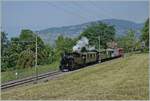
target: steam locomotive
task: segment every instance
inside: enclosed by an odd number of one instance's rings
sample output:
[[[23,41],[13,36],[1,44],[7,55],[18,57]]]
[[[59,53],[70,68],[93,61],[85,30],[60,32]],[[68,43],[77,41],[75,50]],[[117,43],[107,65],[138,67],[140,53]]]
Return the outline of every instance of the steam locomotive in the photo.
[[[102,50],[99,52],[95,50],[91,51],[83,52],[79,52],[65,53],[62,55],[60,65],[59,67],[61,71],[70,71],[81,68],[82,67],[84,67],[88,65],[104,61],[110,59],[119,57],[123,56],[123,49],[121,48],[118,48],[114,49],[108,49]]]

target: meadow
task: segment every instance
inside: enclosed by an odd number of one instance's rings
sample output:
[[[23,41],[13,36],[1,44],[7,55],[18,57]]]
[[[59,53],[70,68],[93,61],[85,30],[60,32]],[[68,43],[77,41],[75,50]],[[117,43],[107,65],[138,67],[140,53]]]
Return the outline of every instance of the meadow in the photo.
[[[67,74],[64,75],[56,79],[48,81],[49,82],[22,87],[17,87],[17,88],[2,92],[1,95],[2,99],[9,100],[28,100],[26,99],[35,100],[67,100],[148,100],[149,98],[149,80],[148,69],[149,65],[148,64],[149,59],[147,53],[143,54],[135,54],[125,57],[117,59],[87,67],[71,73]]]
[[[1,82],[4,83],[9,81],[23,78],[36,75],[35,67],[31,67],[29,68],[25,68],[13,70],[9,70],[5,72],[1,72]],[[58,70],[59,64],[58,62],[54,62],[54,63],[46,65],[42,65],[38,66],[37,67],[38,74],[45,73],[51,71]],[[17,71],[17,76],[16,74]]]

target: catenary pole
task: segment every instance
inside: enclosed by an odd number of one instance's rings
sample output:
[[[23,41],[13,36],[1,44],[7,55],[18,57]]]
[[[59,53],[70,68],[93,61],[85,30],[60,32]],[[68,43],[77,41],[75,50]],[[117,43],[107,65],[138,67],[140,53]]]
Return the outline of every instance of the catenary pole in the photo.
[[[36,36],[36,45],[35,58],[35,66],[36,78],[36,83],[38,80],[38,76],[37,63],[37,34]]]
[[[99,53],[100,51],[100,35],[98,36],[99,38]]]

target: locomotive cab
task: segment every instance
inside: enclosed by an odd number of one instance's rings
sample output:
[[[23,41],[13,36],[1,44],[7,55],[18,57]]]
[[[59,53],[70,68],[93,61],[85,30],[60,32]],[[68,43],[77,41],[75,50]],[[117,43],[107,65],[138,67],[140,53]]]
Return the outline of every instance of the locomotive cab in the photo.
[[[119,55],[123,57],[124,56],[124,52],[123,48],[118,48]]]
[[[61,65],[59,67],[61,71],[71,71],[73,69],[74,59],[71,53],[64,53],[61,58]]]

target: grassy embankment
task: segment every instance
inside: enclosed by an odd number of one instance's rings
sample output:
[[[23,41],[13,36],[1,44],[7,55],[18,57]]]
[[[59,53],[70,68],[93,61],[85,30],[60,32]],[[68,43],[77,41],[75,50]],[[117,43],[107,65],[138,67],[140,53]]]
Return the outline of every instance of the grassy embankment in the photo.
[[[1,72],[1,81],[2,83],[12,80],[19,79],[30,76],[35,75],[35,69],[33,66],[32,68],[28,68],[22,69],[14,70],[3,72]],[[57,62],[47,65],[41,66],[36,67],[39,69],[37,69],[39,74],[42,73],[44,73],[50,71],[57,70],[58,68],[59,63]],[[18,73],[17,78],[15,74],[17,71]]]
[[[92,68],[84,68],[78,71],[74,72],[70,74],[67,74],[57,79],[49,81],[49,82],[30,86],[21,88],[20,87],[8,91],[2,92],[2,99],[33,99],[68,99],[73,100],[78,99],[93,100],[97,99],[106,100],[113,99],[111,100],[122,99],[126,100],[129,99],[136,100],[134,99],[143,100],[147,100],[148,98],[148,81],[149,83],[148,74],[148,54],[135,54],[137,55],[132,55],[127,57],[114,60],[92,66],[89,66]]]

